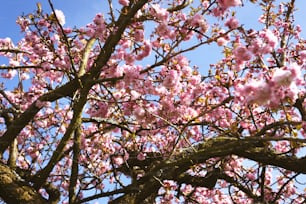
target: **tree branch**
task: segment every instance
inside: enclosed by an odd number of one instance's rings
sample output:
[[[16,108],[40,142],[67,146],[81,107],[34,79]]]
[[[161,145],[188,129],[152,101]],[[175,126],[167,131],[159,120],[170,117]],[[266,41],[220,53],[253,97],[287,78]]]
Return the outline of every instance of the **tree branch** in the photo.
[[[71,169],[71,173],[69,187],[69,203],[75,203],[76,199],[77,201],[76,189],[78,177],[79,169],[79,160],[81,137],[81,128],[80,126],[76,128],[74,135],[73,154],[73,159]]]
[[[230,155],[235,155],[242,157],[267,165],[271,165],[287,169],[298,173],[302,173],[306,174],[306,157],[300,159],[278,154],[271,150],[267,150],[262,144],[261,137],[257,140],[248,138],[242,139],[227,137],[219,137],[210,139],[204,143],[195,146],[197,151],[195,153],[193,150],[184,152],[176,155],[172,158],[159,162],[151,168],[146,170],[146,174],[138,180],[136,186],[139,186],[139,192],[133,192],[133,196],[127,193],[115,200],[117,201],[121,200],[127,202],[133,197],[133,201],[141,203],[144,200],[149,197],[152,192],[156,192],[161,186],[159,181],[168,180],[174,180],[180,183],[194,183],[191,181],[187,181],[189,177],[185,173],[192,165],[205,163],[209,158],[222,157]],[[215,184],[216,179],[220,178],[229,181],[229,178],[224,176],[223,174],[219,174],[212,178],[212,177],[203,178],[201,179],[207,183],[200,184],[202,186],[210,188]],[[254,199],[259,199],[255,196],[251,194],[249,196]],[[243,189],[249,194],[250,193],[247,189]],[[158,178],[158,182],[156,178]]]
[[[20,178],[16,172],[15,172],[9,167],[1,163],[0,164],[0,196],[6,203],[23,204],[46,204],[47,200],[42,197],[35,189],[27,184]]]

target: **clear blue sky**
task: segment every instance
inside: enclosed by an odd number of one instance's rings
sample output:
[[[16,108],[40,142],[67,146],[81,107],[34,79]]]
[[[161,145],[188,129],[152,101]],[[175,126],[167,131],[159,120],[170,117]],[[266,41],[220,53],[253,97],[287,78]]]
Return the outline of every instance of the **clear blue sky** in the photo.
[[[9,36],[17,40],[19,35],[20,38],[19,26],[15,23],[17,16],[23,14],[27,14],[34,11],[36,8],[36,2],[41,2],[43,6],[43,10],[48,11],[50,10],[47,0],[41,0],[43,1],[35,0],[0,0],[1,5],[0,8],[0,36],[1,38]],[[70,26],[79,25],[85,25],[94,17],[95,13],[101,12],[107,8],[107,0],[53,0],[54,7],[58,9],[63,10],[66,16],[66,24]]]

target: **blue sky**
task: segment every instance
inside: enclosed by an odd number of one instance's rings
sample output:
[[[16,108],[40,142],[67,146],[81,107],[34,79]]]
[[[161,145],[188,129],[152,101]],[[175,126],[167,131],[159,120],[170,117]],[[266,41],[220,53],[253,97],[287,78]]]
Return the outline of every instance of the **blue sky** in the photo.
[[[22,14],[27,14],[34,11],[36,8],[36,2],[41,2],[42,4],[43,10],[47,11],[50,10],[47,0],[40,1],[36,0],[14,0],[10,1],[4,0],[0,0],[1,5],[0,10],[0,36],[1,38],[9,36],[17,39],[21,37],[18,25],[15,23],[18,16]],[[107,7],[107,0],[64,0],[66,1],[58,0],[54,0],[53,3],[55,8],[65,11],[64,12],[67,17],[66,20],[66,24],[70,26],[79,25],[85,25],[94,17],[95,13],[101,12],[105,9],[102,7]]]

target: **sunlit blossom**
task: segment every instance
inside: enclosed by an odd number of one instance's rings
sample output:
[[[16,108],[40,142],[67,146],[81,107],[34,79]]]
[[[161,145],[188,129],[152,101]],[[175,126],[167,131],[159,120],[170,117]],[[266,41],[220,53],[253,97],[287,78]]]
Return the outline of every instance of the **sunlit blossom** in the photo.
[[[64,11],[58,10],[56,8],[55,13],[55,14],[61,26],[62,25],[63,26],[66,22],[64,13],[62,12]]]

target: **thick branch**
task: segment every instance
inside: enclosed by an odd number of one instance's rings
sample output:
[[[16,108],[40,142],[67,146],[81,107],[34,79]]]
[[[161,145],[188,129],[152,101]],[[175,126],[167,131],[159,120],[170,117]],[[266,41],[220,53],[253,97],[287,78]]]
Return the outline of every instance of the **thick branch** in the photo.
[[[278,154],[271,150],[267,150],[262,144],[261,140],[265,141],[264,138],[256,140],[253,138],[248,138],[242,139],[227,137],[217,137],[209,140],[195,147],[196,151],[192,150],[189,150],[177,155],[170,159],[162,162],[157,162],[157,164],[150,169],[146,171],[147,173],[137,181],[136,186],[138,186],[139,192],[131,194],[126,193],[117,199],[117,201],[121,200],[126,202],[131,200],[131,196],[133,201],[141,203],[145,199],[149,198],[152,193],[157,192],[161,185],[160,181],[167,180],[174,180],[180,183],[189,183],[194,180],[188,181],[186,179],[191,179],[184,173],[192,166],[196,164],[200,164],[205,162],[211,158],[228,156],[229,155],[235,155],[255,161],[264,164],[284,168],[294,172],[306,174],[306,157],[302,158],[297,158]],[[217,178],[229,180],[220,174],[212,177],[205,177],[201,180],[204,182],[201,186],[213,188]],[[256,199],[255,195],[250,197]],[[198,184],[196,180],[194,184]],[[244,189],[245,192],[248,189]]]
[[[294,156],[290,156],[278,154],[275,152],[271,150],[267,150],[264,148],[252,148],[246,151],[236,152],[237,157],[238,156],[243,157],[263,164],[275,166],[279,167],[298,173],[306,174],[306,156],[302,158],[298,158]]]
[[[80,152],[81,134],[81,128],[79,125],[75,131],[74,136],[73,155],[73,160],[71,170],[70,182],[69,187],[69,203],[75,203],[76,199],[77,199],[76,190],[78,176],[79,170],[79,156]]]
[[[306,108],[303,104],[304,99],[305,101],[306,95],[305,93],[303,96],[297,99],[294,105],[299,111],[301,115],[302,121],[306,121]]]
[[[37,191],[30,186],[25,183],[18,175],[17,173],[16,173],[7,166],[1,163],[0,164],[0,196],[6,203],[23,204],[46,204],[47,202]]]
[[[179,184],[191,184],[192,186],[199,187],[205,187],[209,189],[213,189],[215,187],[216,183],[220,176],[220,169],[216,168],[208,172],[204,177],[196,176],[185,173],[181,174],[177,179]]]
[[[41,108],[36,105],[37,101],[44,102],[44,101],[48,101],[52,102],[60,98],[71,95],[78,89],[79,85],[77,78],[60,87],[45,94],[41,96],[29,106],[30,107],[19,116],[21,117],[16,118],[7,129],[5,133],[1,136],[0,141],[0,153],[2,154],[13,141],[24,127],[31,121]],[[81,79],[85,81],[85,76]]]
[[[63,137],[59,143],[50,160],[44,169],[43,169],[37,173],[34,177],[32,181],[33,182],[36,189],[39,189],[44,183],[48,177],[50,173],[56,164],[62,157],[64,150],[64,149],[72,134],[80,125],[82,121],[81,117],[84,106],[85,105],[87,100],[87,96],[91,87],[91,83],[87,83],[85,87],[80,91],[80,97],[73,106],[74,113],[70,123]]]

